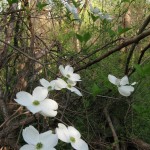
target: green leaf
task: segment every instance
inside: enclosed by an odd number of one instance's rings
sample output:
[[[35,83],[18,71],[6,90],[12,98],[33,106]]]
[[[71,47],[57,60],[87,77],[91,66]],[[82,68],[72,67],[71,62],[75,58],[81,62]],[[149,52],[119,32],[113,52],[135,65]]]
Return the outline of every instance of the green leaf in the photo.
[[[77,39],[82,43],[84,41],[82,35],[78,34],[76,34]]]
[[[150,64],[146,64],[143,68],[144,75],[150,75]]]
[[[94,97],[95,96],[97,95],[100,94],[101,89],[94,83],[92,87],[91,91]]]
[[[45,3],[38,2],[36,6],[37,6],[38,10],[41,11],[44,7],[48,5],[49,4]]]
[[[99,20],[99,16],[96,16],[91,13],[89,13],[94,23],[98,18]]]
[[[120,35],[130,30],[132,28],[122,28],[120,25],[118,28],[118,34]]]
[[[90,101],[85,101],[84,104],[87,109],[90,105]]]
[[[77,2],[74,0],[72,0],[73,5],[77,8],[78,7],[80,6],[80,2],[77,1]]]
[[[86,32],[83,36],[83,41],[86,42],[91,38],[91,34],[88,32]]]
[[[130,0],[122,0],[121,3],[126,2],[128,2],[129,4]]]
[[[140,65],[136,64],[135,63],[134,67],[139,75],[143,77],[145,76],[144,73],[143,69]]]
[[[7,0],[10,6],[11,5],[14,3],[18,3],[18,0]]]
[[[143,77],[150,76],[150,64],[146,64],[146,65],[142,67],[138,64],[135,64],[134,67],[140,76],[141,75]]]
[[[113,37],[117,35],[116,32],[111,29],[108,29],[107,32],[109,33],[110,37]]]

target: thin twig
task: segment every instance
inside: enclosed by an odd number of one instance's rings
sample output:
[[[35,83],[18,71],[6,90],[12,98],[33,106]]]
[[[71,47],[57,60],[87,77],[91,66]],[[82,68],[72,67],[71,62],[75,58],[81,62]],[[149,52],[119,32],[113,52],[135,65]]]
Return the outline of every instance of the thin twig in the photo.
[[[6,42],[0,39],[0,43],[1,42],[12,48],[25,56],[30,59],[42,65],[43,66],[45,65],[43,64],[34,58],[25,53],[16,47],[12,46],[14,45],[9,44]]]
[[[104,111],[105,116],[108,122],[110,129],[111,129],[114,140],[115,145],[116,147],[115,146],[116,150],[120,150],[119,146],[119,142],[118,144],[119,140],[118,137],[116,133],[115,129],[111,120],[109,114],[107,110],[107,108],[105,108]]]

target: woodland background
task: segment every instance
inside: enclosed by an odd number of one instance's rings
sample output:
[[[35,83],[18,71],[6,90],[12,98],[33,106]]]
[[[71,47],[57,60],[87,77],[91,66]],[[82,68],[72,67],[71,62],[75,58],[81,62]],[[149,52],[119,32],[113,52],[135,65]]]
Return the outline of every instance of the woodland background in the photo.
[[[91,150],[150,150],[150,2],[147,0],[92,0],[93,6],[97,7],[105,13],[109,14],[114,19],[111,21],[103,20],[89,11],[89,4],[88,0],[71,0],[67,2],[73,4],[77,7],[81,21],[74,20],[73,16],[64,6],[59,0],[48,1],[24,0],[8,0],[8,2],[0,0],[0,5],[0,146],[1,150],[8,149],[17,149],[24,144],[22,137],[22,129],[31,124],[38,127],[41,132],[47,130],[56,128],[57,122],[65,122],[69,125],[74,125],[81,133],[84,140],[88,143]],[[59,110],[58,115],[54,118],[44,118],[39,115],[33,115],[24,108],[15,103],[14,99],[17,92],[21,90],[31,92],[35,86],[39,85],[39,79],[44,78],[50,81],[60,76],[58,68],[61,64],[65,65],[69,64],[75,68],[75,72],[80,74],[82,81],[78,85],[79,89],[82,93],[84,97],[80,97],[68,91],[56,92],[51,93],[51,98],[56,100],[59,104]],[[108,74],[112,74],[120,78],[128,74],[131,83],[135,81],[139,83],[135,87],[134,93],[129,97],[124,97],[119,94],[117,88],[108,81]],[[71,148],[62,143],[56,148],[59,150],[70,150]]]

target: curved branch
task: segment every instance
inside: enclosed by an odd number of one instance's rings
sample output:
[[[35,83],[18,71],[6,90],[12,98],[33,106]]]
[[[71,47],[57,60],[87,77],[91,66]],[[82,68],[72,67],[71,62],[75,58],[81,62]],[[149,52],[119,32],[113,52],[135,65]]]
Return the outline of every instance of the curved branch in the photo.
[[[142,33],[132,38],[129,38],[131,39],[125,41],[121,44],[112,49],[103,55],[93,61],[90,62],[76,69],[75,72],[85,69],[99,62],[105,58],[116,52],[121,50],[123,48],[131,44],[136,43],[148,36],[150,35],[150,29],[146,31],[145,31]]]
[[[142,50],[138,60],[137,64],[140,64],[143,57],[145,53],[150,47],[150,42],[146,47],[145,46],[143,50]],[[135,72],[135,68],[134,68],[130,71],[132,72],[129,72],[128,76],[130,76]]]
[[[123,39],[124,38],[120,38],[115,40],[114,40],[110,42],[99,48],[90,53],[86,56],[78,61],[77,64],[86,59],[90,57],[100,51],[106,48],[112,44]]]
[[[3,138],[4,138],[9,134],[20,127],[22,125],[26,125],[32,123],[35,119],[34,115],[33,117],[32,115],[31,117],[29,117],[25,119],[20,120],[19,122],[17,121],[4,128],[4,129],[0,131],[0,139]]]
[[[119,142],[118,144],[119,140],[114,127],[108,112],[106,108],[105,107],[104,112],[105,116],[108,122],[110,129],[111,129],[114,140],[115,145],[116,147],[115,148],[116,150],[120,150],[119,146]]]
[[[130,50],[127,60],[125,70],[125,74],[128,74],[129,69],[127,68],[129,68],[129,64],[133,54],[135,48],[138,43],[138,42],[134,44],[133,44]],[[138,31],[137,35],[141,34],[149,23],[150,21],[150,14],[146,19],[143,24],[139,30],[139,33]]]
[[[150,47],[150,43],[145,47],[144,48],[141,52],[141,54],[138,60],[138,64],[140,64],[143,57],[145,53]]]

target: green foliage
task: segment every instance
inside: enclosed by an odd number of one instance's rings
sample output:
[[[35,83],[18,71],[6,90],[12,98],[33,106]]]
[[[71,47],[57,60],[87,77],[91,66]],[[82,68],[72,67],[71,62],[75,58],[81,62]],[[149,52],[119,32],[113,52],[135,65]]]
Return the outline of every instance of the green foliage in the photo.
[[[73,5],[77,8],[80,6],[80,2],[78,1],[72,0]]]
[[[143,67],[137,64],[134,65],[134,66],[138,74],[142,77],[150,76],[150,65],[148,64],[144,65]]]
[[[129,3],[134,0],[121,0],[121,3]]]
[[[77,39],[82,43],[82,42],[86,42],[85,43],[90,40],[91,36],[92,35],[88,32],[86,32],[82,35],[78,34],[76,34]]]
[[[47,3],[38,2],[37,5],[36,5],[38,10],[41,11],[44,7],[48,5]]]
[[[118,35],[120,35],[127,32],[128,31],[132,29],[130,28],[124,28],[120,26],[118,26]]]
[[[17,0],[7,0],[10,6],[11,5],[14,3],[17,3],[19,1]]]
[[[99,92],[101,91],[99,87],[100,86],[96,86],[98,85],[94,83],[91,89],[91,91],[94,97],[95,96],[101,93]]]
[[[94,14],[90,13],[89,14],[91,17],[93,22],[95,22],[98,18],[99,20],[99,16],[95,16]]]

